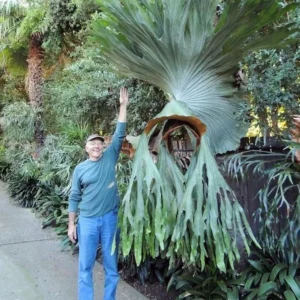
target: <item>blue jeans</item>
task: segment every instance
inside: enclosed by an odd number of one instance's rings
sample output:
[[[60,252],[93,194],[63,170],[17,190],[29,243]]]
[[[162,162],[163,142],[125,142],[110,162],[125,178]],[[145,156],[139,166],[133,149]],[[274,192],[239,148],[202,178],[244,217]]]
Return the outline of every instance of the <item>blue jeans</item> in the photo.
[[[103,259],[103,264],[105,275],[104,300],[115,300],[117,286],[119,279],[117,264],[119,237],[119,233],[117,227],[117,215],[118,211],[116,207],[114,210],[100,217],[85,217],[79,216],[78,229],[79,255],[78,300],[94,300],[93,276],[92,276],[98,245],[101,242]],[[114,252],[112,255],[112,246],[115,238],[116,238],[116,247]]]

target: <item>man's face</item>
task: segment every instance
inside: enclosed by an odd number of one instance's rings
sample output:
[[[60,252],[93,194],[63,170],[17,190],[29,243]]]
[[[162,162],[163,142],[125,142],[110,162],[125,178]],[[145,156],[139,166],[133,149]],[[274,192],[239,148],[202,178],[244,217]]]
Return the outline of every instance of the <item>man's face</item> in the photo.
[[[90,159],[96,161],[94,160],[98,160],[102,155],[102,153],[104,146],[102,140],[98,139],[94,139],[92,140],[87,142],[85,148],[85,149],[88,154]]]

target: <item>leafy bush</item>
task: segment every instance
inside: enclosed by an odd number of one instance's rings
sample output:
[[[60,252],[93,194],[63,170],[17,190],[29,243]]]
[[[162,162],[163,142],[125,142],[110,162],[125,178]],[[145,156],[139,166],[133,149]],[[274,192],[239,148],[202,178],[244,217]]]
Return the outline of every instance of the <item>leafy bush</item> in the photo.
[[[259,132],[269,135],[271,133],[277,135],[287,134],[287,130],[291,125],[291,116],[299,111],[299,98],[300,86],[298,78],[298,67],[295,61],[299,60],[300,54],[300,49],[297,45],[283,49],[277,50],[272,49],[253,52],[246,57],[247,70],[249,74],[248,89],[251,93],[250,101],[246,110],[243,110],[243,113],[250,113],[253,117],[253,124]]]
[[[107,134],[113,134],[115,127],[116,119],[119,109],[119,90],[121,86],[125,86],[129,87],[130,104],[128,108],[128,113],[127,132],[132,133],[139,133],[144,129],[146,122],[158,113],[167,101],[163,93],[158,89],[144,82],[133,79],[125,79],[116,75],[109,64],[100,56],[97,47],[77,47],[77,52],[73,54],[74,62],[67,66],[61,73],[57,74],[46,83],[45,98],[45,115],[47,126],[52,132],[63,132],[66,127],[75,124],[85,124],[89,125],[92,131],[101,132]]]
[[[8,191],[13,200],[19,202],[22,206],[29,207],[35,207],[35,202],[34,197],[38,189],[38,185],[39,169],[38,165],[34,157],[33,149],[34,149],[33,145],[28,143],[17,143],[13,142],[11,146],[7,148],[3,157],[3,164],[4,168],[7,172],[2,178],[6,180],[8,184]]]
[[[1,142],[0,147],[0,180],[6,181],[8,176],[10,172],[10,164],[6,161],[5,156],[5,154],[6,150],[3,144]]]
[[[300,268],[299,264],[287,264],[281,261],[278,257],[274,256],[266,250],[262,251],[257,250],[252,252],[252,259],[249,260],[250,267],[242,273],[245,277],[244,294],[247,300],[256,299],[268,299],[272,300],[279,299],[285,299],[289,300],[300,299],[300,278],[299,276]]]
[[[35,110],[31,106],[26,103],[21,101],[5,106],[2,112],[1,125],[4,131],[4,140],[8,142],[27,142],[33,141],[34,135]]]
[[[9,178],[8,183],[8,192],[14,201],[16,201],[20,204],[25,207],[33,207],[35,206],[35,202],[34,198],[38,190],[38,182],[35,178],[25,177],[22,176],[17,174],[15,174]]]
[[[207,263],[203,271],[197,270],[177,270],[172,276],[168,285],[168,289],[173,286],[180,291],[179,299],[188,299],[219,300],[221,299],[236,300],[240,299],[241,293],[240,285],[244,282],[245,275],[238,277],[238,274],[231,270],[226,273],[220,272],[212,263]]]
[[[41,184],[35,196],[35,202],[36,204],[35,213],[45,218],[43,222],[43,228],[50,226],[56,227],[55,228],[56,233],[61,237],[61,246],[63,250],[67,247],[74,249],[74,245],[70,242],[67,235],[68,225],[68,213],[67,209],[68,205],[68,197],[62,193],[62,192],[58,187],[54,187],[50,185]]]
[[[64,136],[65,138],[65,142],[71,145],[76,144],[80,145],[84,145],[85,143],[86,138],[90,135],[92,131],[90,127],[87,123],[70,123],[63,126],[60,130],[60,135]]]
[[[287,299],[289,300],[300,299],[300,271],[299,267],[300,257],[300,187],[299,183],[300,173],[300,165],[295,161],[294,154],[296,149],[299,149],[300,143],[288,142],[288,144],[291,149],[288,153],[282,153],[256,152],[250,151],[233,155],[228,161],[228,169],[231,174],[236,177],[243,177],[246,169],[248,172],[252,166],[253,172],[259,174],[266,179],[266,186],[258,192],[260,205],[256,213],[259,226],[259,240],[263,250],[257,250],[252,252],[252,259],[249,260],[250,267],[242,273],[246,276],[246,280],[244,288],[246,299]],[[266,168],[266,163],[273,162],[272,166]],[[277,232],[276,228],[280,221],[281,226]],[[287,194],[292,191],[292,194]]]
[[[273,153],[261,151],[258,153],[254,151],[250,151],[233,155],[228,161],[228,170],[235,177],[239,176],[243,177],[246,171],[253,167],[253,172],[261,175],[266,184],[264,188],[258,192],[260,205],[255,214],[259,225],[259,238],[263,249],[267,249],[270,255],[281,258],[283,262],[288,264],[299,263],[300,259],[300,252],[299,236],[300,232],[299,209],[300,187],[299,183],[300,173],[300,165],[295,161],[294,157],[295,149],[299,148],[300,144],[296,143],[290,143],[291,150],[287,154]],[[280,223],[281,225],[280,232],[276,232],[275,228]],[[266,163],[274,163],[271,167],[266,168]],[[293,193],[288,196],[292,190]],[[285,251],[288,250],[290,254]]]
[[[38,159],[39,166],[41,175],[40,173],[39,179],[41,183],[51,184],[54,188],[57,184],[58,187],[69,188],[70,186],[70,181],[74,167],[85,157],[84,151],[82,145],[76,144],[70,144],[68,141],[69,137],[61,135],[62,136],[48,135],[45,141],[44,146],[41,150]]]

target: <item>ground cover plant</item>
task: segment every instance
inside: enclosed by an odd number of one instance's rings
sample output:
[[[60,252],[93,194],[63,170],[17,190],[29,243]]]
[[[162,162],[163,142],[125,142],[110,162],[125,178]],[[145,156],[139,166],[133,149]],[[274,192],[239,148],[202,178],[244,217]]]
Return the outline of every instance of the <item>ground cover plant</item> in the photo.
[[[198,269],[177,270],[172,276],[168,287],[175,286],[180,292],[180,299],[283,299],[292,300],[300,298],[300,270],[299,266],[300,252],[299,238],[300,234],[299,211],[300,206],[299,164],[295,159],[295,152],[300,150],[300,144],[289,142],[290,150],[285,153],[280,153],[249,151],[232,155],[227,162],[228,171],[239,180],[247,180],[247,176],[257,176],[258,180],[262,180],[266,183],[263,188],[258,191],[259,206],[255,214],[258,227],[258,239],[262,249],[251,246],[251,255],[240,271],[228,271],[226,275],[217,269],[209,263],[203,271]],[[294,193],[292,198],[289,194],[292,189]]]

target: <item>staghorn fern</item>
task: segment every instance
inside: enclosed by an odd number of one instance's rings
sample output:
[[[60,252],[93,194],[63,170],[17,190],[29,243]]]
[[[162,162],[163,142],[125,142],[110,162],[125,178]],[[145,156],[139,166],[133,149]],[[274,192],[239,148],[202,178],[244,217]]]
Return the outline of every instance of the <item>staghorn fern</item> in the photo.
[[[94,22],[92,33],[93,40],[97,42],[103,55],[123,74],[144,80],[161,88],[173,100],[184,102],[192,111],[207,127],[207,134],[210,140],[210,147],[214,153],[222,153],[236,149],[240,139],[245,133],[244,128],[238,128],[234,116],[236,105],[241,99],[232,85],[233,75],[237,70],[237,66],[243,55],[249,51],[270,47],[281,47],[288,42],[286,38],[296,29],[290,30],[288,25],[275,29],[267,36],[256,39],[249,39],[256,31],[271,23],[296,7],[300,3],[292,3],[282,8],[275,0],[269,1],[258,0],[236,1],[229,1],[216,27],[213,26],[217,1],[206,0],[202,1],[190,0],[162,0],[158,1],[142,0],[126,0],[122,1],[114,0],[98,0],[104,16]]]
[[[149,0],[99,1],[102,13],[94,23],[92,29],[92,37],[98,44],[103,55],[123,74],[144,80],[161,88],[168,96],[170,101],[159,115],[148,123],[144,133],[140,137],[133,165],[131,179],[122,204],[121,220],[123,253],[126,257],[132,248],[138,265],[149,254],[154,257],[165,255],[169,257],[172,265],[178,257],[187,264],[200,265],[202,271],[208,258],[222,271],[226,272],[225,259],[229,257],[230,267],[234,269],[234,262],[240,258],[237,241],[241,238],[248,253],[249,249],[246,232],[256,244],[243,210],[219,171],[213,155],[236,149],[240,139],[244,134],[244,128],[237,125],[234,115],[242,96],[232,86],[232,78],[243,55],[249,51],[269,47],[279,47],[288,42],[287,38],[293,31],[287,26],[274,29],[267,37],[250,39],[254,33],[296,7],[295,3],[282,7],[275,1],[252,0],[238,1],[230,1],[220,17],[218,24],[214,27],[216,1],[170,0],[153,1]],[[162,136],[167,134],[169,121],[176,119],[186,125],[201,138],[187,172],[184,176],[161,143],[157,166],[153,161],[148,149],[149,138],[162,122]]]

